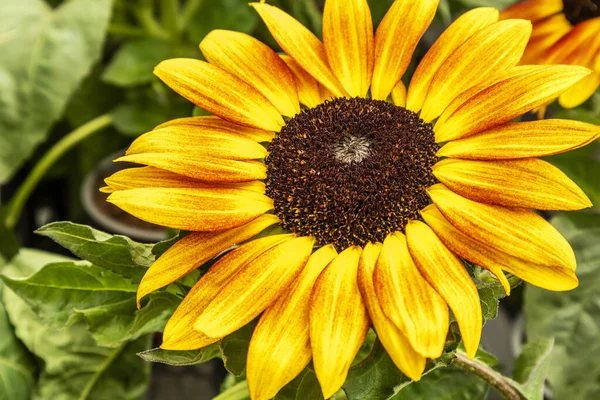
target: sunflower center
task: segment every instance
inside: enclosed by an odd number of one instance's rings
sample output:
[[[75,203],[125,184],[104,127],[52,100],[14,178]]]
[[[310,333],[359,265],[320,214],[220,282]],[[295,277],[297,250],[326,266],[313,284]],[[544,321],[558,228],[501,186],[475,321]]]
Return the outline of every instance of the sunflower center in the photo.
[[[563,0],[563,11],[566,17],[573,26],[579,23],[596,17],[600,17],[600,0]]]
[[[274,200],[275,212],[281,221],[284,229],[303,235],[314,235],[320,245],[334,244],[339,251],[353,245],[362,246],[368,242],[383,241],[389,233],[403,230],[409,220],[418,218],[419,211],[429,203],[425,189],[436,182],[431,169],[436,160],[437,147],[431,124],[425,123],[413,112],[386,102],[361,98],[338,98],[302,112],[287,122],[268,147],[266,188],[268,195]]]

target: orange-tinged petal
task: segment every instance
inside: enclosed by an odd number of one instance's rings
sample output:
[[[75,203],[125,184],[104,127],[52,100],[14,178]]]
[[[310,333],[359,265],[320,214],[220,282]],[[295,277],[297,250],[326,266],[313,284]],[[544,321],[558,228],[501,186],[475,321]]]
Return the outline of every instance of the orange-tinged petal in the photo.
[[[425,357],[434,359],[440,357],[443,351],[449,326],[449,318],[448,307],[443,299],[430,285],[423,277],[415,265],[409,252],[405,236],[400,232],[390,235],[385,239],[381,253],[376,265],[373,279],[378,298],[382,309],[388,317],[406,337],[415,351]]]
[[[346,378],[349,369],[368,332],[369,326],[369,318],[358,287],[357,281],[358,265],[361,252],[361,248],[357,246],[352,246],[342,252],[330,263],[317,280],[310,299],[310,339],[313,352],[313,361],[315,372],[325,398],[329,398],[340,389]]]
[[[407,91],[406,87],[402,81],[399,81],[392,91],[392,100],[395,105],[401,107],[405,107],[406,105],[407,95]]]
[[[459,94],[485,80],[489,75],[494,74],[515,66],[521,58],[531,33],[531,22],[523,20],[507,20],[494,23],[477,31],[452,52],[441,64],[432,79],[420,116],[426,121],[430,121],[441,115],[444,110]]]
[[[435,205],[431,204],[421,211],[422,217],[444,244],[453,252],[465,259],[475,264],[488,270],[495,275],[504,288],[506,294],[510,295],[511,286],[502,270],[504,265],[503,261],[502,253],[485,246],[464,234],[450,224],[437,209]]]
[[[452,141],[444,145],[437,153],[438,157],[446,157],[479,160],[492,160],[515,159],[552,155],[575,149],[586,145],[600,137],[600,127],[595,125],[583,122],[557,119],[553,120],[544,120],[505,124],[466,138]]]
[[[263,313],[254,331],[249,346],[246,376],[252,400],[262,400],[273,399],[280,389],[296,377],[308,364],[312,357],[309,334],[309,300],[312,289],[317,278],[327,265],[336,257],[337,253],[332,245],[326,245],[313,253],[299,276],[287,292],[282,295],[278,300]]]
[[[209,183],[193,179],[188,177],[150,166],[145,167],[129,168],[118,171],[104,180],[110,188],[110,193],[116,190],[123,190],[137,188],[150,188],[154,187],[175,188],[232,188],[250,190],[261,194],[265,194],[265,184],[261,181],[252,181],[236,183]]]
[[[426,98],[432,79],[442,64],[456,49],[476,32],[498,20],[498,10],[490,7],[481,7],[469,11],[462,15],[446,29],[433,45],[419,64],[411,80],[408,91],[407,108],[415,112],[420,111]]]
[[[266,179],[266,168],[263,162],[232,160],[212,157],[194,156],[183,152],[181,153],[148,153],[128,155],[116,159],[117,162],[128,162],[151,166],[166,170],[192,178],[208,182],[226,183],[243,182]]]
[[[321,102],[319,90],[319,83],[294,60],[294,59],[287,55],[280,55],[281,58],[286,64],[294,76],[296,84],[298,88],[298,92],[300,103],[310,108],[316,107]]]
[[[314,237],[299,237],[287,241],[265,252],[242,268],[238,274],[227,284],[206,308],[194,324],[195,329],[211,337],[222,337],[235,331],[248,323],[262,312],[287,290],[306,264],[311,254],[314,242]]]
[[[273,201],[262,194],[242,189],[216,188],[137,188],[113,192],[107,200],[130,214],[148,222],[177,229],[195,231],[214,231],[238,227],[251,221],[273,208]]]
[[[526,261],[495,249],[474,239],[460,231],[447,221],[433,204],[421,211],[422,217],[449,249],[464,258],[482,267],[487,269],[499,278],[508,295],[511,287],[500,270],[504,270],[534,285],[550,290],[561,291],[574,289],[577,285],[578,281],[574,271],[570,268],[566,268],[560,265],[548,266],[537,264],[533,261]]]
[[[574,108],[582,104],[594,94],[600,85],[600,72],[593,72],[593,73],[582,79],[559,96],[559,104],[565,108]]]
[[[288,14],[276,7],[262,3],[250,3],[251,6],[255,8],[279,46],[301,66],[305,70],[337,96],[344,96],[345,92],[329,67],[325,47],[323,43],[311,32],[299,22]]]
[[[534,158],[527,159],[494,161],[480,161],[453,159],[445,159],[433,166],[432,170],[437,179],[448,188],[458,194],[474,201],[511,207],[532,208],[542,210],[578,210],[592,206],[591,201],[579,187],[560,170],[547,162]]]
[[[244,81],[255,88],[272,103],[281,114],[291,117],[300,112],[297,88],[292,74],[287,66],[273,50],[258,40],[244,33],[224,30],[214,30],[205,37],[200,44],[200,48],[204,56],[210,63],[219,67]]]
[[[272,131],[267,131],[262,129],[244,126],[230,122],[215,116],[200,116],[198,117],[188,117],[171,120],[156,127],[155,129],[160,129],[168,127],[181,126],[190,127],[201,130],[206,133],[227,133],[235,135],[239,135],[253,140],[257,142],[268,142],[273,138],[274,134]]]
[[[396,0],[392,5],[379,25],[375,37],[375,63],[371,87],[372,99],[385,100],[402,77],[410,63],[415,48],[418,42],[432,21],[438,6],[439,0],[420,1],[406,0]]]
[[[419,270],[427,280],[444,299],[452,311],[457,321],[468,358],[474,358],[479,345],[482,327],[482,317],[480,301],[478,292],[472,280],[461,261],[448,249],[425,223],[413,220],[408,223],[406,229],[408,247]]]
[[[126,153],[127,155],[147,153],[181,153],[196,157],[211,157],[235,160],[261,159],[266,156],[266,148],[255,141],[236,134],[206,131],[200,128],[181,125],[177,125],[153,130],[140,136],[131,144]]]
[[[384,313],[380,305],[377,297],[373,280],[373,275],[382,244],[376,244],[368,243],[363,250],[359,263],[358,278],[358,283],[362,296],[375,330],[380,341],[395,365],[406,375],[414,381],[419,381],[426,365],[426,358],[421,355],[414,350],[402,331],[398,329]]]
[[[198,106],[219,117],[238,124],[277,132],[285,124],[280,114],[277,110],[267,99],[254,88],[240,79],[221,69],[209,63],[198,60],[181,58],[163,61],[155,67],[154,73],[164,82],[179,94]]]
[[[369,6],[366,0],[328,0],[325,4],[323,16],[323,40],[325,47],[328,61],[332,71],[348,94],[353,97],[364,97],[367,93],[371,82],[374,60],[374,40],[372,20]]]
[[[292,235],[275,235],[253,240],[228,253],[215,263],[201,279],[197,282],[184,299],[168,322],[164,330],[162,348],[170,350],[186,350],[197,349],[219,340],[219,338],[211,338],[193,329],[194,322],[208,305],[237,273],[248,263],[266,251],[281,243],[291,239]],[[214,253],[213,249],[198,239],[188,242],[187,246],[197,246]],[[190,256],[204,257],[205,253],[198,253],[197,249],[192,249],[187,253],[194,252]],[[194,260],[184,260],[188,263]]]
[[[569,244],[553,226],[531,210],[506,207],[480,203],[467,199],[453,192],[441,184],[437,184],[428,189],[428,193],[440,211],[449,222],[463,233],[484,244],[523,260],[549,266],[558,266],[575,270],[576,263],[574,254]]]
[[[521,18],[535,21],[540,20],[557,13],[561,12],[563,9],[563,4],[562,0],[526,0],[515,4],[502,11],[501,16],[502,19],[513,18]]]
[[[444,142],[465,137],[505,123],[554,99],[572,85],[591,72],[587,68],[576,66],[551,65],[553,66],[538,66],[525,69],[518,69],[516,76],[508,77],[477,93],[457,107],[448,106],[434,127],[437,142]]]

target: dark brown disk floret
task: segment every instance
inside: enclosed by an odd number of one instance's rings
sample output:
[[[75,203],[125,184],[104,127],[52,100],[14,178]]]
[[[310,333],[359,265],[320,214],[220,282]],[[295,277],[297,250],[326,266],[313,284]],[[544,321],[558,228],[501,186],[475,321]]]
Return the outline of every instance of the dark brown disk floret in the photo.
[[[389,233],[403,230],[408,220],[418,218],[420,209],[430,203],[425,190],[436,182],[431,169],[436,160],[437,147],[431,124],[423,122],[415,113],[386,102],[361,98],[338,98],[302,112],[288,122],[277,135],[269,146],[266,183],[267,195],[274,200],[275,211],[284,229],[303,235],[314,235],[321,246],[332,242],[339,251],[353,245],[363,245],[370,241],[382,242]]]
[[[568,20],[573,26],[581,22],[600,16],[600,0],[563,0],[563,12]]]

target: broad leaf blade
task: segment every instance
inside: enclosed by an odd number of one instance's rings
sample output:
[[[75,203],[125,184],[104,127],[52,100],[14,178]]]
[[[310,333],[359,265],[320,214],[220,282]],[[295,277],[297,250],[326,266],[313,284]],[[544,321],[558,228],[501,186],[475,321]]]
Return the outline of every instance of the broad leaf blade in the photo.
[[[44,140],[53,123],[59,119],[69,98],[100,55],[113,0],[76,0],[65,2],[54,10],[41,0],[3,0],[0,5],[0,69],[0,184],[5,183],[29,156],[35,147]]]
[[[515,363],[513,371],[513,378],[520,384],[518,388],[528,400],[543,400],[544,396],[544,383],[550,367],[552,351],[554,343],[554,339],[543,339],[538,341],[529,343],[525,345],[521,354]]]

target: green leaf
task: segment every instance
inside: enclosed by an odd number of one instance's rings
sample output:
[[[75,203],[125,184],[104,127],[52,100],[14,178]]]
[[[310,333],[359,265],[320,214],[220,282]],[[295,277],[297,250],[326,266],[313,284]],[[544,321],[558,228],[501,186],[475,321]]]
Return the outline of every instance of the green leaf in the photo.
[[[165,364],[173,366],[188,366],[203,363],[212,359],[219,357],[220,353],[219,342],[198,350],[178,351],[156,348],[137,353],[139,357],[148,362],[152,362]]]
[[[116,129],[121,133],[128,136],[136,136],[149,131],[158,125],[170,119],[169,111],[165,104],[160,103],[149,95],[132,98],[123,103],[113,110],[113,122]]]
[[[428,373],[418,382],[414,382],[402,389],[399,393],[392,397],[393,400],[486,400],[489,386],[485,381],[474,375],[454,367],[446,367],[437,369]]]
[[[154,38],[147,38],[143,39],[130,41],[121,46],[110,62],[103,75],[103,80],[116,86],[127,87],[149,83],[154,79],[153,70],[156,65],[162,61],[171,57],[172,49],[172,45],[162,40]]]
[[[253,321],[235,332],[227,336],[221,340],[220,345],[222,358],[226,369],[231,373],[237,376],[240,376],[245,373],[247,356],[250,339],[256,325],[256,321]]]
[[[248,386],[246,381],[241,381],[236,384],[219,395],[213,398],[213,400],[250,400],[250,396]]]
[[[529,343],[524,346],[522,352],[516,361],[513,370],[513,378],[520,384],[518,388],[521,392],[529,400],[544,400],[544,384],[550,367],[552,350],[553,351],[554,339],[542,339],[538,341]]]
[[[323,395],[316,376],[312,368],[307,367],[292,381],[280,390],[278,394],[275,396],[274,400],[323,400]]]
[[[42,369],[32,400],[58,399],[63,400],[99,400],[112,399],[133,400],[142,399],[147,387],[150,369],[136,354],[149,346],[150,337],[144,337],[114,349],[98,347],[87,331],[84,322],[76,323],[67,328],[56,329],[42,323],[26,302],[6,287],[3,293],[3,301],[17,336],[29,350],[42,360]],[[11,264],[5,266],[3,271],[13,279],[22,277],[38,270],[47,262],[55,262],[65,258],[52,254],[23,248]]]
[[[131,279],[135,282],[139,282],[146,270],[156,259],[152,252],[154,245],[138,243],[125,236],[108,234],[84,225],[77,224],[70,222],[53,222],[38,229],[36,233],[48,237],[67,249],[80,258],[127,278]]]
[[[211,31],[215,29],[235,30],[246,33],[252,32],[257,25],[259,19],[257,13],[249,6],[247,0],[205,0],[194,15],[190,20],[186,28],[190,41],[194,43],[200,43],[205,36]]]
[[[117,275],[98,267],[82,262],[62,262],[47,265],[29,277],[13,279],[3,275],[1,278],[8,287],[30,304],[33,310],[43,321],[57,327],[70,323],[70,319],[78,314],[95,307],[107,307],[112,306],[118,308],[122,307],[125,301],[135,302],[135,297],[137,286]]]
[[[526,331],[528,339],[532,342],[542,339],[556,338],[548,375],[548,379],[551,384],[555,399],[585,400],[600,398],[600,369],[597,364],[600,356],[600,268],[600,214],[586,212],[560,213],[552,222],[569,242],[574,250],[578,264],[576,273],[579,279],[579,285],[576,289],[566,292],[553,292],[530,286],[526,287],[524,302],[524,314],[526,318]]]
[[[106,29],[110,16],[112,0],[76,0],[65,2],[57,8],[50,8],[43,0],[1,0],[0,5],[0,75],[0,159],[0,184],[5,183],[30,155],[36,146],[45,140],[48,131],[60,117],[71,95],[100,56]]]

